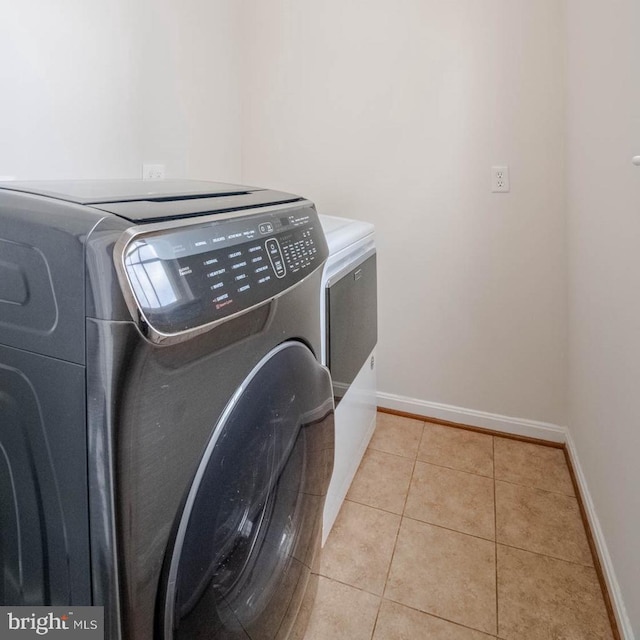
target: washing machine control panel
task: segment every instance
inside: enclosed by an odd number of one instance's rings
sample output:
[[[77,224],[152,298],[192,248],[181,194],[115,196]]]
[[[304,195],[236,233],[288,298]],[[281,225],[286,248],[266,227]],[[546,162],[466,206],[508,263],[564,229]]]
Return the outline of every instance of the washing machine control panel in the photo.
[[[208,325],[246,311],[281,294],[323,264],[328,254],[326,243],[315,209],[307,206],[298,208],[203,223],[136,233],[123,249],[121,259],[128,287],[142,322],[159,334],[166,335],[181,333]]]

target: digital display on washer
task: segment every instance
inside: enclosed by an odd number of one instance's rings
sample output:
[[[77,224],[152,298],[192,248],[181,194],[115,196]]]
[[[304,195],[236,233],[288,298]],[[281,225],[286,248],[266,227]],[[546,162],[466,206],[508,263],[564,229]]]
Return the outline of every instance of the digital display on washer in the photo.
[[[135,299],[147,322],[159,332],[169,334],[183,331],[219,320],[270,299],[302,279],[326,258],[326,245],[316,213],[307,209],[283,217],[283,212],[241,219],[229,220],[137,236],[125,247],[124,266]]]

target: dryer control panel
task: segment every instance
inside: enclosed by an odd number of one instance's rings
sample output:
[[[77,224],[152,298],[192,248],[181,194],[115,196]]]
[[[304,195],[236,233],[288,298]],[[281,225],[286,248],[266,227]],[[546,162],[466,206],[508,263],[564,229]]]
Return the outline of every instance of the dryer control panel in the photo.
[[[179,226],[166,223],[130,230],[127,237],[116,246],[115,257],[126,299],[134,316],[160,342],[172,336],[208,326],[262,304],[283,293],[324,263],[328,253],[325,238],[314,207],[297,205],[297,207],[224,219],[212,216]]]

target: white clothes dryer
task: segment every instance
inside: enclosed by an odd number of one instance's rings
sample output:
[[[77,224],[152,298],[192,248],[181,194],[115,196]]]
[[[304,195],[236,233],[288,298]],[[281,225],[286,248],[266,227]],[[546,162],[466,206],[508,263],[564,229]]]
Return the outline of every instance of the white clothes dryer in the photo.
[[[339,217],[320,215],[320,220],[329,246],[329,256],[324,269],[320,303],[322,324],[321,360],[331,371],[336,408],[335,415],[335,448],[334,469],[324,508],[322,543],[326,541],[373,433],[376,422],[376,383],[375,350],[377,339],[377,291],[375,229],[372,224]]]

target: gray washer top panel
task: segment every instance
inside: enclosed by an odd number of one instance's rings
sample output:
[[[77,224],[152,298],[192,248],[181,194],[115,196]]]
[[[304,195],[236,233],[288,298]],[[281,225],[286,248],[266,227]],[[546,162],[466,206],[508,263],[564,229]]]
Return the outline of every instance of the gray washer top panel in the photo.
[[[6,182],[2,184],[2,188],[46,196],[80,204],[91,204],[138,200],[154,200],[168,198],[217,196],[224,194],[242,194],[257,190],[256,188],[222,183],[191,180],[166,180],[150,181],[121,179],[119,180],[86,180],[50,181]]]
[[[0,185],[0,190],[28,193],[89,206],[108,212],[135,223],[144,223],[258,207],[297,201],[300,197],[292,194],[253,187],[213,182],[188,180],[165,180],[153,181],[131,180],[77,180],[65,181],[7,182]]]

